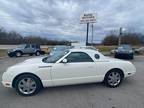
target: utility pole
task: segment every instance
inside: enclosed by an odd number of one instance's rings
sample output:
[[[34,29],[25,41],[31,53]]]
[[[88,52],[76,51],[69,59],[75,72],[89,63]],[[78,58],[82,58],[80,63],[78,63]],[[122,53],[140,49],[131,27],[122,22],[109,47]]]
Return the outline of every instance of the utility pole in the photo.
[[[93,47],[93,22],[91,26],[92,28],[92,33],[91,44]]]
[[[121,42],[122,30],[124,28],[120,27],[119,32],[119,34],[118,45],[121,45]]]
[[[89,27],[89,23],[87,23],[87,28],[86,41],[86,46],[88,46],[88,37]]]

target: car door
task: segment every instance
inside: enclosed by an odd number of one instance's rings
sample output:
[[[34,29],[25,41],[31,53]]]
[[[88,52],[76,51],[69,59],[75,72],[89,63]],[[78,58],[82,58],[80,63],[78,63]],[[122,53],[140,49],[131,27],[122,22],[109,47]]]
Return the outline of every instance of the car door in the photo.
[[[31,46],[31,50],[30,53],[35,53],[36,51],[37,44],[36,46],[36,44],[32,44]]]
[[[56,86],[57,85],[62,85],[75,84],[80,83],[93,82],[97,81],[96,77],[97,68],[94,61],[93,60],[87,53],[81,52],[72,52],[67,56],[65,58],[67,61],[67,63],[62,63],[62,61],[53,65],[51,72],[53,84]]]
[[[31,49],[31,45],[29,44],[27,44],[23,50],[23,53],[30,53]]]

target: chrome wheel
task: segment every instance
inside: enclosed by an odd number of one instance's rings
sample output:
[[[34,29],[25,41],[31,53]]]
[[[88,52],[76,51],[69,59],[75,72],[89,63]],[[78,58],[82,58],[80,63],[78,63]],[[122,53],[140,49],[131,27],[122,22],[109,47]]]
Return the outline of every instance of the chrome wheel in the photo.
[[[18,84],[18,87],[19,91],[23,93],[24,94],[30,94],[34,93],[37,87],[36,86],[36,82],[31,78],[24,78],[20,80]]]
[[[16,56],[19,57],[21,56],[21,53],[20,52],[16,52]]]
[[[119,72],[111,72],[108,76],[108,77],[107,81],[110,86],[117,86],[121,81],[121,76]]]
[[[36,55],[39,56],[40,54],[40,52],[36,52]]]

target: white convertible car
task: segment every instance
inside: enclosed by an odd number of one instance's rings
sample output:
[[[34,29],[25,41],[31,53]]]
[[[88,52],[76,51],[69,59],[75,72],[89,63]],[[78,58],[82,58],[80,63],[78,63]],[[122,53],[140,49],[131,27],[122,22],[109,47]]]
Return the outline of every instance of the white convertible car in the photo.
[[[38,93],[43,87],[49,87],[54,86],[67,85],[85,83],[100,82],[104,82],[107,86],[111,87],[115,87],[119,86],[123,79],[124,78],[133,75],[136,71],[135,67],[134,66],[131,62],[127,61],[123,61],[118,59],[109,58],[102,55],[102,54],[95,50],[89,49],[68,49],[70,50],[63,51],[48,57],[42,58],[37,58],[29,59],[23,62],[10,67],[4,73],[2,77],[2,82],[5,87],[8,87],[15,88],[17,92],[21,95],[28,96]]]

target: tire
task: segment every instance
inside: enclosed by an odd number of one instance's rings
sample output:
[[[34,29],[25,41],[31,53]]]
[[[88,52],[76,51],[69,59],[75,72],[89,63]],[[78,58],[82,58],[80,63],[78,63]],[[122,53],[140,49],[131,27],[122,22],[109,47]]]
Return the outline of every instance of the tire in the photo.
[[[118,55],[116,54],[115,53],[114,58],[118,58]]]
[[[36,51],[35,55],[38,56],[40,56],[40,52],[38,51]]]
[[[15,88],[18,94],[22,95],[23,96],[31,96],[37,94],[39,91],[40,93],[41,87],[42,89],[42,84],[40,80],[36,76],[29,74],[26,74],[19,76],[16,81],[15,84]]]
[[[129,54],[129,59],[132,59],[130,60],[134,59],[134,55],[132,53],[130,56]]]
[[[8,54],[9,57],[13,57],[13,55]]]
[[[15,54],[16,57],[21,57],[22,55],[23,54],[19,51],[15,52]]]
[[[123,79],[123,75],[121,71],[117,69],[115,69],[110,71],[105,75],[104,84],[105,82],[106,86],[113,88],[118,87],[121,83]]]

